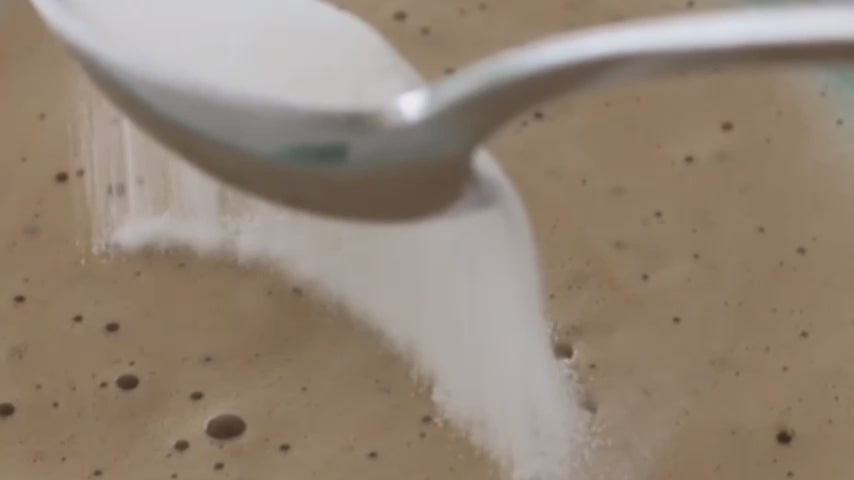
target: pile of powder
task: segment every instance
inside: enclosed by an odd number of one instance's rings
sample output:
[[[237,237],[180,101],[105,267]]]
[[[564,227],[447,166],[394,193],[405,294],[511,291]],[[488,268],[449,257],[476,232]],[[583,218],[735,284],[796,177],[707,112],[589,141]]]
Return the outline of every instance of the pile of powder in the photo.
[[[518,480],[561,480],[573,477],[585,436],[586,414],[577,406],[573,381],[552,354],[549,323],[545,320],[535,247],[525,211],[514,189],[488,154],[479,151],[473,160],[476,180],[471,188],[490,201],[460,213],[404,224],[364,224],[318,217],[273,206],[218,184],[157,146],[123,120],[116,122],[109,108],[97,102],[86,104],[81,123],[90,183],[89,197],[97,247],[116,246],[127,251],[145,248],[187,247],[205,255],[228,255],[242,262],[271,265],[308,283],[332,300],[342,303],[413,363],[418,374],[432,386],[433,398],[444,416]],[[131,49],[165,59],[182,68],[233,87],[317,103],[375,103],[418,84],[419,79],[408,64],[371,27],[342,9],[312,0],[72,0],[83,16]],[[122,196],[106,186],[122,185]]]

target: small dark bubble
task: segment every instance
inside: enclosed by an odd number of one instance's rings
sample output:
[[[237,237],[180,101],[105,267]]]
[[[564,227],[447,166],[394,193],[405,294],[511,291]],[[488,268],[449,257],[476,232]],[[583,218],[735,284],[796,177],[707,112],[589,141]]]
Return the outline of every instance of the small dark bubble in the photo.
[[[12,416],[16,412],[16,408],[13,403],[8,402],[0,403],[0,418],[4,418]]]
[[[300,297],[304,295],[304,292],[302,288],[297,286],[293,287],[292,287],[291,291],[293,295],[298,296]]]
[[[367,458],[371,459],[372,460],[377,460],[379,457],[379,453],[376,451],[371,451],[367,453]]]
[[[13,302],[16,304],[22,304],[26,302],[26,298],[24,295],[18,294],[13,297]]]
[[[691,9],[695,7],[695,3],[694,0],[690,0],[686,2],[686,8]]]
[[[172,473],[170,476],[171,479],[176,479],[178,478],[178,474],[176,473]]]
[[[650,277],[651,276],[647,273],[642,273],[641,276],[641,280],[645,282],[649,281]]]
[[[654,212],[654,216],[659,219],[663,218],[663,213],[661,210],[657,210]]]
[[[445,75],[451,75],[455,73],[456,71],[457,70],[453,67],[446,67],[444,70]]]
[[[424,424],[432,424],[434,421],[433,417],[430,415],[424,414],[420,419],[421,423]]]
[[[198,401],[204,398],[204,393],[200,391],[194,391],[190,393],[189,398],[194,401]]]
[[[93,477],[99,477],[101,476],[103,472],[99,469],[97,469],[93,471],[92,474]]]
[[[699,253],[693,253],[692,256],[693,260],[697,261],[700,260],[701,256]]]
[[[789,371],[789,367],[785,365],[783,367],[782,365],[781,371],[785,373]]]
[[[115,382],[118,388],[127,391],[135,389],[140,383],[139,379],[136,375],[130,374],[122,374],[117,378]]]
[[[225,465],[223,462],[216,462],[213,467],[214,470],[220,470],[224,469]]]
[[[45,120],[47,116],[46,112],[41,112],[39,113],[38,114],[38,119],[41,120]]]
[[[430,26],[424,26],[420,28],[420,34],[424,36],[429,36],[432,32],[432,30]]]
[[[214,439],[223,440],[232,439],[238,437],[244,433],[246,429],[246,422],[239,416],[232,414],[222,414],[212,418],[208,421],[205,429],[207,434]]]
[[[794,439],[795,434],[793,429],[787,428],[783,428],[777,431],[775,438],[778,444],[783,445],[790,445]]]
[[[764,226],[761,226],[757,227],[757,232],[761,234],[763,234],[767,231],[766,230]]]
[[[799,335],[800,335],[800,337],[804,339],[808,338],[810,334],[809,333],[807,330],[802,330]]]
[[[792,471],[787,471],[786,476],[788,478],[793,478],[794,476],[794,472]]]
[[[582,397],[580,402],[580,406],[586,411],[592,414],[596,414],[598,411],[598,405],[594,398],[590,395],[586,395]]]
[[[106,332],[113,333],[117,332],[120,328],[120,326],[118,322],[107,322],[109,323],[105,324],[104,328]]]
[[[284,444],[279,445],[279,451],[283,452],[284,453],[289,452],[291,449],[291,445],[287,443],[282,443]]]
[[[83,316],[79,314],[72,316],[72,321],[76,323],[81,323],[83,320]]]
[[[174,450],[178,451],[179,452],[183,452],[187,450],[190,446],[190,444],[187,440],[181,439],[175,442],[173,446]]]
[[[807,251],[806,247],[802,246],[798,246],[800,247],[797,247],[796,252],[798,255],[806,255]]]
[[[558,342],[553,348],[555,356],[559,359],[563,359],[568,360],[573,358],[575,352],[573,347],[570,343]]]
[[[209,356],[204,356],[202,360],[204,364],[205,363],[211,363],[213,359],[212,357],[208,355]]]
[[[837,125],[835,126],[840,126],[844,125],[845,122],[844,119],[838,118],[835,123]]]
[[[69,177],[68,173],[64,171],[62,171],[55,174],[54,178],[57,183],[66,183]]]
[[[729,132],[733,130],[734,128],[734,124],[730,121],[725,121],[721,123],[720,127],[723,132]]]
[[[56,409],[57,408],[59,408],[60,404],[58,401],[54,401],[53,403],[52,401],[52,407]]]
[[[683,159],[683,162],[688,165],[689,165],[693,164],[695,160],[694,156],[690,155],[686,155]]]
[[[541,111],[538,110],[533,112],[533,117],[537,120],[542,120],[545,118],[545,114]]]
[[[683,321],[682,320],[680,316],[676,316],[672,317],[672,323],[675,324],[679,324]]]
[[[392,17],[395,21],[400,22],[405,22],[408,17],[408,13],[404,10],[398,10],[394,12]]]
[[[75,171],[75,175],[79,178],[84,176],[85,175],[85,171],[83,168],[79,168]]]
[[[99,387],[102,388],[106,388],[108,386],[108,382],[106,381],[102,381],[99,383]]]
[[[488,5],[486,3],[482,2],[478,4],[478,9],[481,11],[485,11],[488,9]]]

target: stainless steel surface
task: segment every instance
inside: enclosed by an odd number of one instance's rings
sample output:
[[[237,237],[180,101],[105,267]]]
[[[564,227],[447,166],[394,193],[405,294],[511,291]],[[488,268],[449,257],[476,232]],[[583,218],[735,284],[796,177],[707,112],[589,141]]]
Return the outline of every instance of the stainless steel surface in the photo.
[[[277,202],[325,214],[381,219],[399,219],[428,214],[449,206],[459,195],[467,181],[469,153],[507,120],[535,104],[570,91],[717,65],[790,61],[846,61],[854,56],[854,7],[839,6],[750,9],[712,14],[689,14],[621,23],[564,34],[490,57],[441,82],[391,100],[388,109],[377,111],[316,111],[293,105],[264,103],[251,98],[227,95],[157,74],[157,69],[122,60],[122,54],[97,38],[57,0],[31,0],[50,27],[70,46],[99,85],[137,122],[183,156],[224,181]],[[279,144],[246,144],[245,130],[261,132],[259,138],[275,136]],[[222,125],[240,125],[230,130]]]

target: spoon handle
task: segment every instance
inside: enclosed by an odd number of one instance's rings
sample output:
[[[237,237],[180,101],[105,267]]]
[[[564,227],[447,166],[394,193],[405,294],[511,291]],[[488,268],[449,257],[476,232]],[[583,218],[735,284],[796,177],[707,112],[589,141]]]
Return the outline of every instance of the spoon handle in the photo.
[[[772,63],[784,61],[854,61],[854,6],[814,6],[741,9],[722,13],[688,14],[636,21],[589,29],[560,35],[492,56],[431,87],[421,91],[423,120],[454,129],[467,142],[478,143],[511,117],[538,103],[565,92],[602,85],[633,81],[667,73],[683,72],[695,67],[734,64]]]

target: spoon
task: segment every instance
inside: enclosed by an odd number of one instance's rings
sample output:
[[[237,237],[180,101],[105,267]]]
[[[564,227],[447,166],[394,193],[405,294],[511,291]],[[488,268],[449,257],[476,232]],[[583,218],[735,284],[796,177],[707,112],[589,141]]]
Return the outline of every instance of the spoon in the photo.
[[[854,61],[854,6],[809,6],[740,9],[715,13],[686,14],[630,21],[565,33],[491,56],[437,83],[390,98],[385,108],[375,110],[315,109],[306,106],[266,101],[194,82],[170,72],[133,61],[79,18],[66,0],[30,0],[44,21],[73,53],[96,84],[136,123],[189,161],[223,181],[274,202],[320,214],[367,220],[405,220],[449,209],[461,196],[471,179],[470,158],[473,150],[513,116],[564,92],[643,79],[661,74],[684,72],[696,67],[788,61]]]

